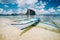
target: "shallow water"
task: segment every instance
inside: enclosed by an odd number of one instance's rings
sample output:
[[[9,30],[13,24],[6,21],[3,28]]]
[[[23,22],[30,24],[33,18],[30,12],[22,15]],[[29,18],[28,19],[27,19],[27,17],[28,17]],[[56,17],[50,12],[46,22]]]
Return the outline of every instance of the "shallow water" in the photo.
[[[15,21],[16,20],[17,22],[14,23],[16,23],[21,20],[33,19],[33,18],[36,18],[39,17],[40,18],[40,22],[42,22],[47,24],[53,24],[55,26],[60,29],[60,16],[39,16],[39,15],[38,16],[30,16],[30,18],[28,18],[26,15],[20,15],[20,16],[0,16],[0,18],[7,18]],[[53,22],[54,22],[54,23]],[[55,23],[55,24],[54,24]]]

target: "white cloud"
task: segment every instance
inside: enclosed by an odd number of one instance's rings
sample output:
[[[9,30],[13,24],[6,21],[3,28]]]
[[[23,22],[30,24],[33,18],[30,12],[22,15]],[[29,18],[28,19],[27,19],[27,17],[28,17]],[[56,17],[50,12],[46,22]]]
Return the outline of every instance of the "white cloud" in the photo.
[[[40,5],[40,8],[45,8],[45,6],[44,5]]]
[[[37,5],[35,4],[30,6],[29,9],[30,9],[34,10],[37,14],[41,14],[50,13],[48,11],[44,10],[45,6],[47,3],[46,2],[42,2],[42,0],[39,4],[41,5],[39,6],[37,6],[38,4]]]
[[[15,2],[19,5],[17,6],[22,6],[26,4],[31,5],[35,4],[38,0],[17,0],[17,2]]]
[[[21,13],[25,14],[27,11],[27,9],[24,9],[18,8],[16,12],[13,11],[13,9],[10,9],[7,11],[1,8],[0,9],[0,14],[10,14],[15,13],[20,14]]]
[[[59,6],[56,8],[60,8],[60,4]]]
[[[46,4],[48,3],[44,2],[41,1],[40,3],[29,6],[29,8],[38,9],[38,10],[43,9],[44,9]],[[36,6],[39,5],[41,6]]]
[[[43,9],[39,10],[37,10],[37,14],[45,14],[49,13],[49,12]]]
[[[42,9],[39,10],[34,8],[29,8],[35,11],[37,15],[38,14],[45,14],[50,13],[46,10]]]
[[[27,8],[24,7],[27,5],[25,4],[30,5],[28,8],[34,10],[34,12],[35,10],[37,14],[39,14],[50,13],[48,11],[44,10],[45,6],[47,3],[45,2],[40,1],[39,5],[41,6],[36,6],[39,4],[34,4],[39,0],[8,0],[8,3],[10,3],[14,4],[16,2],[18,5],[18,7],[23,7],[26,9],[17,8],[19,9],[17,9],[17,13],[26,13],[27,9]],[[13,10],[8,10],[10,11],[5,12],[7,11],[4,11],[6,15],[8,13],[9,14],[13,13]],[[6,4],[5,7],[8,7]],[[7,0],[5,0],[5,1],[6,1]],[[4,1],[4,3],[5,3],[5,2]],[[50,10],[50,9],[49,8],[49,10]]]
[[[0,8],[0,14],[3,13],[3,10],[4,9]]]
[[[11,3],[11,4],[16,2],[16,0],[0,0],[0,3],[4,4],[8,4]]]
[[[14,13],[12,9],[8,9],[10,10],[8,12],[7,10],[5,14],[10,14]]]
[[[45,5],[48,3],[45,2],[41,4],[40,7],[41,8],[45,8]]]
[[[27,4],[31,4],[29,5],[34,4],[38,1],[36,0],[25,0]]]
[[[11,8],[9,11],[4,10],[2,14],[12,14],[13,12]]]
[[[10,7],[8,5],[4,5],[4,7]]]
[[[18,7],[24,7],[26,9],[24,9],[18,8],[17,12],[18,10],[18,13],[26,13],[27,11],[27,9],[28,8],[29,10],[31,8],[35,9],[33,7],[38,0],[17,0]],[[25,5],[26,7],[26,5],[30,5],[29,7],[27,6],[28,7],[26,8]]]
[[[58,12],[60,12],[60,9],[57,9]]]
[[[24,9],[18,8],[17,10],[17,14],[23,13],[24,15],[27,11],[26,7],[25,9]]]
[[[42,5],[46,5],[48,3],[40,1],[41,6]]]
[[[51,12],[55,12],[57,11],[53,8],[49,8],[48,11]]]
[[[46,7],[44,6],[48,4],[45,2],[39,1],[41,2],[35,5],[39,5],[38,4],[41,6],[34,6],[38,9],[44,9]]]
[[[13,4],[12,3],[22,4],[21,5],[26,3],[27,4],[33,4],[37,2],[39,0],[0,0],[0,3],[8,4],[9,3]]]
[[[12,14],[14,12],[12,11],[14,10],[10,9],[7,11],[1,8],[0,9],[0,14]]]
[[[47,3],[45,2],[40,1],[39,5],[40,3],[40,6],[36,6],[39,4],[35,5],[33,5],[28,8],[33,10],[38,14],[43,14],[50,13],[48,11],[44,10],[45,6]]]
[[[26,3],[22,0],[17,0],[17,2],[15,2],[19,5],[18,6],[24,5]]]

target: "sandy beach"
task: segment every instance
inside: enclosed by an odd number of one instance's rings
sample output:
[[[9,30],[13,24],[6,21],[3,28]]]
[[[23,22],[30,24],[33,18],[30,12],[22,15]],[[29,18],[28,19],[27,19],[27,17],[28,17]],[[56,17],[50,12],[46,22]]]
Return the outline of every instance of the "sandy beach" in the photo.
[[[47,30],[43,28],[39,28],[38,26],[40,25],[41,26],[45,26],[47,25],[38,24],[37,27],[35,27],[28,31],[22,35],[20,37],[20,34],[25,30],[21,30],[12,26],[13,25],[9,25],[13,22],[13,20],[4,18],[0,18],[0,40],[60,40],[60,33],[55,32],[53,31]],[[48,27],[49,27],[49,26],[48,25]]]
[[[20,37],[20,40],[60,40],[60,34],[58,33],[47,30],[41,28],[35,27],[33,28],[24,34]]]
[[[16,28],[9,24],[13,23],[12,22],[12,20],[3,18],[0,18],[0,40],[18,40],[20,32],[20,30]]]

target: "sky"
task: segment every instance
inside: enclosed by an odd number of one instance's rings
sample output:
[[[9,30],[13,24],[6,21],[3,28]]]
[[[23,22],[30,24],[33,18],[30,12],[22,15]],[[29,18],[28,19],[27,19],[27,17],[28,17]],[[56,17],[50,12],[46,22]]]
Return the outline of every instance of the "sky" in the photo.
[[[10,14],[15,13],[19,14],[20,13],[24,13],[24,15],[27,11],[27,9],[31,9],[35,11],[37,13],[35,14],[40,14],[53,13],[60,13],[60,0],[0,0],[0,14]]]

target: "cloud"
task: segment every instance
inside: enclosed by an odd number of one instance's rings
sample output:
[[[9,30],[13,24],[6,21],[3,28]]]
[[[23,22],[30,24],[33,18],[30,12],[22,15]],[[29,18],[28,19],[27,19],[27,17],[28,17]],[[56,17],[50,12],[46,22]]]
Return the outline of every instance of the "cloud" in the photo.
[[[45,2],[40,1],[40,3],[33,5],[32,4],[33,8],[40,10],[40,9],[44,9],[46,7],[44,6],[48,4]],[[39,5],[39,6],[36,5],[40,4]]]
[[[40,8],[45,8],[45,6],[44,5],[40,5]]]
[[[27,11],[27,9],[23,9],[19,8],[15,11],[17,12],[12,11],[14,10],[12,9],[7,10],[7,11],[1,8],[0,9],[0,14],[10,14],[14,13],[20,14],[21,13],[25,14]]]
[[[41,6],[42,5],[46,5],[48,3],[40,1]]]
[[[48,4],[45,2],[39,1],[41,2],[36,5],[40,4],[38,5],[40,5],[39,8],[42,9],[46,7],[44,6]]]
[[[48,10],[40,9],[40,10],[33,8],[29,8],[35,11],[37,15],[38,14],[45,14],[49,13]]]
[[[60,9],[57,9],[58,12],[60,12]]]
[[[28,8],[34,10],[37,14],[41,14],[50,13],[48,11],[44,10],[46,4],[47,6],[47,3],[45,2],[40,1],[40,3],[29,6],[31,7]],[[40,4],[39,5],[39,6],[36,5]]]
[[[25,0],[26,4],[30,4],[31,5],[36,3],[38,1],[36,0]]]
[[[10,14],[14,13],[12,9],[10,9],[7,11],[1,8],[0,9],[0,14]]]
[[[38,4],[35,4],[39,1],[37,0],[5,0],[6,1],[8,2],[4,2],[4,0],[2,1],[4,3],[13,3],[11,4],[16,3],[18,4],[18,9],[16,10],[18,14],[21,13],[26,13],[27,11],[27,9],[31,9],[35,11],[36,11],[37,15],[38,14],[50,13],[48,11],[44,10],[46,4],[47,6],[47,3],[45,2],[40,1]],[[11,8],[10,10],[6,12],[5,10],[4,13],[7,14],[8,13],[9,14],[13,13],[13,10]],[[4,5],[6,7],[10,7],[8,5]],[[38,5],[39,3],[39,6],[36,5]],[[53,9],[48,9],[51,10]]]
[[[42,2],[32,5],[30,5],[29,8],[38,9],[38,10],[43,9],[44,9],[46,4],[48,3],[44,2],[40,1]],[[39,5],[39,6],[38,7],[38,5]]]
[[[0,8],[0,14],[3,13],[3,10],[4,9]]]
[[[17,2],[15,2],[19,5],[17,6],[22,6],[25,5],[23,6],[27,5],[31,5],[35,4],[38,0],[17,0]]]
[[[4,5],[4,7],[10,7],[8,5]]]
[[[35,4],[38,0],[17,0],[17,3],[19,8],[17,9],[18,13],[24,13],[25,12],[26,13],[27,9],[31,9],[37,12],[38,9],[41,12],[41,10],[43,10],[45,8],[45,6],[47,4],[46,2],[43,2],[41,1],[39,4],[40,6],[37,6],[38,4]],[[48,13],[48,11],[45,11],[45,10],[43,12]],[[21,9],[21,7],[24,8],[24,9]],[[24,9],[26,9],[24,10]],[[23,2],[24,2],[24,3]],[[29,5],[29,6],[28,6]],[[26,6],[27,6],[27,7]]]
[[[60,12],[60,5],[57,7],[57,11]]]
[[[10,14],[14,13],[12,9],[9,9],[9,11],[6,11],[5,14]]]
[[[46,10],[42,9],[41,10],[37,10],[37,14],[45,14],[50,13]]]
[[[17,14],[23,13],[24,15],[27,11],[26,7],[25,9],[24,9],[18,8],[17,10]]]
[[[0,14],[5,14],[6,12],[4,9],[0,8]]]
[[[59,6],[56,8],[60,8],[60,4]]]
[[[10,4],[15,3],[16,3],[16,0],[0,0],[0,3],[5,4],[7,4],[12,3]]]
[[[55,12],[57,11],[53,8],[49,8],[48,11],[51,12]]]

